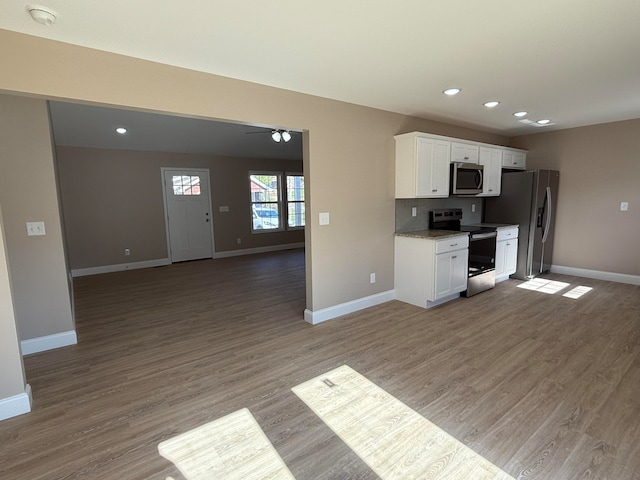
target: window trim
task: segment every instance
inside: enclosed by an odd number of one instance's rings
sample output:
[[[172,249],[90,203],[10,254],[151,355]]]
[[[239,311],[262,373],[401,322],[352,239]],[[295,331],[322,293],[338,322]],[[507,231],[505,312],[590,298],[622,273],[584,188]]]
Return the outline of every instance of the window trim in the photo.
[[[281,232],[285,231],[285,223],[283,213],[283,172],[279,171],[255,170],[250,170],[248,177],[249,183],[250,211],[250,226],[252,234],[262,234],[276,232]],[[277,177],[278,181],[277,195],[278,197],[278,201],[254,201],[251,190],[251,176],[266,175]],[[277,204],[279,224],[278,228],[258,229],[254,228],[253,215],[254,204]]]
[[[286,229],[292,231],[304,230],[306,225],[306,198],[304,198],[300,201],[289,201],[288,193],[288,189],[287,178],[290,176],[298,176],[302,177],[304,182],[304,176],[303,172],[284,172],[285,195],[284,196],[284,208],[286,212]],[[289,227],[288,222],[289,207],[289,203],[302,203],[305,209],[305,224],[301,226],[297,226]]]

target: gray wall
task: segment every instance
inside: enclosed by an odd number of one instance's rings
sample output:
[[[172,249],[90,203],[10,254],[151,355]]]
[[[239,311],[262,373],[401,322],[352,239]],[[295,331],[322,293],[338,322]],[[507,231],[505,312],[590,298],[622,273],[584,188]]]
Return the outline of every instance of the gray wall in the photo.
[[[70,289],[64,248],[48,113],[46,101],[22,97],[0,95],[0,170],[0,196],[6,240],[8,264],[10,269],[16,319],[20,340],[26,340],[75,330],[71,309]],[[26,222],[45,221],[46,236],[27,237]]]
[[[627,121],[611,123],[518,137],[513,139],[514,146],[529,150],[527,165],[529,169],[556,169],[560,171],[557,214],[552,265],[640,276],[640,196],[640,119]],[[625,212],[620,211],[620,204],[623,200],[629,203],[629,210]]]
[[[171,153],[113,150],[66,147],[56,147],[57,159],[68,249],[71,269],[80,269],[168,258],[161,181],[161,167],[209,168],[214,229],[215,252],[219,252],[304,242],[304,230],[251,234],[250,200],[248,176],[251,169],[284,172],[302,172],[302,160],[252,159]],[[219,206],[229,206],[229,212],[219,212]],[[131,256],[124,256],[125,247],[131,250]],[[241,238],[241,244],[237,244],[237,238]]]
[[[22,394],[25,390],[25,378],[15,319],[14,306],[11,290],[9,272],[7,266],[7,260],[4,230],[2,224],[3,216],[0,208],[0,366],[0,400]],[[1,409],[0,415],[4,415]]]

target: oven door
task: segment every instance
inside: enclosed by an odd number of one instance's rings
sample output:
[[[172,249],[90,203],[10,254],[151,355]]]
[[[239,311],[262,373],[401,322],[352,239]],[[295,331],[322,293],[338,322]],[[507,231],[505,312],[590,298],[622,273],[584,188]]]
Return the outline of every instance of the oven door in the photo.
[[[456,162],[451,164],[451,186],[450,193],[456,195],[474,195],[482,193],[483,186],[483,165]]]
[[[496,231],[495,232],[471,233],[469,240],[469,277],[481,274],[487,271],[495,269],[496,240],[497,235]]]
[[[471,233],[469,241],[469,269],[467,285],[467,290],[463,292],[463,296],[470,297],[478,293],[485,291],[494,287],[495,283],[495,262],[496,242],[497,232],[484,232],[482,233]]]

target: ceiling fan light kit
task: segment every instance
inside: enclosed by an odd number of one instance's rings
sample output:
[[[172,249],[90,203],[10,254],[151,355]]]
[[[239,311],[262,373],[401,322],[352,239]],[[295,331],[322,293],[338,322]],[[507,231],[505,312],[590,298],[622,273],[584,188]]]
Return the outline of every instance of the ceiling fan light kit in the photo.
[[[286,143],[290,141],[292,137],[291,136],[290,132],[286,130],[273,130],[271,136],[273,140],[277,143],[283,142]]]
[[[34,21],[43,25],[47,26],[51,25],[56,22],[57,17],[57,13],[49,8],[37,5],[27,5],[25,9],[30,15]]]

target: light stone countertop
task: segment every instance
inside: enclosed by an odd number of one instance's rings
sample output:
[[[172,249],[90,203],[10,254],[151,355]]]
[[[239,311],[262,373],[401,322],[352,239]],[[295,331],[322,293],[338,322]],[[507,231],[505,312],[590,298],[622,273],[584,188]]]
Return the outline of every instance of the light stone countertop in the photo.
[[[476,224],[472,224],[468,226],[490,227],[492,227],[498,229],[510,228],[519,227],[519,225],[517,224],[512,224],[492,223],[480,223]]]
[[[468,232],[464,232],[445,230],[428,229],[426,230],[422,230],[406,232],[396,232],[395,235],[400,236],[415,238],[432,239],[440,239],[452,237],[463,236],[467,236],[470,234]]]

